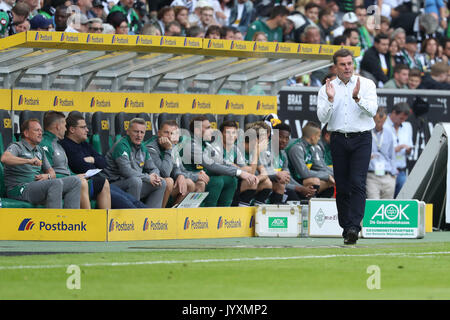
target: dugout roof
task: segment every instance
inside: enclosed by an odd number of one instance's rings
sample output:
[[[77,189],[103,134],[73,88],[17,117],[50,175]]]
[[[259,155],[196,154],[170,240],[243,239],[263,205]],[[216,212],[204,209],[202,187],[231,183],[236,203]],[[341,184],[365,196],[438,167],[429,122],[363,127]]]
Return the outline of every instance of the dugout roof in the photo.
[[[30,31],[12,36],[0,40],[0,82],[3,89],[17,89],[108,92],[231,94],[248,95],[276,95],[289,78],[302,75],[330,65],[332,54],[343,46],[220,40],[178,37],[132,35],[114,35]],[[360,52],[360,47],[348,47],[357,57]]]

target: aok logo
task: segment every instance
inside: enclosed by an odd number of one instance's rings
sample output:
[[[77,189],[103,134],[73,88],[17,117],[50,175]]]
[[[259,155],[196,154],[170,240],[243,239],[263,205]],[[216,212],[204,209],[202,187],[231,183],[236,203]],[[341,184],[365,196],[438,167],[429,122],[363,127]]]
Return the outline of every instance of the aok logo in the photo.
[[[405,210],[409,207],[409,204],[408,204],[404,206],[401,204],[398,205],[394,204],[390,204],[386,205],[382,204],[371,218],[371,220],[373,220],[378,217],[382,220],[386,219],[389,220],[403,220],[401,219],[409,220],[408,216],[405,214]]]

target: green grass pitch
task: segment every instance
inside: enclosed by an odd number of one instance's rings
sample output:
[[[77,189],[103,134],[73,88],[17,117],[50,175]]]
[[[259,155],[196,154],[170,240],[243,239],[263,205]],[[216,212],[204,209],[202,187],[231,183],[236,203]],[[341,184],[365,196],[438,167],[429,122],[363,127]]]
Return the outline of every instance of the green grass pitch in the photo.
[[[174,300],[220,300],[263,299],[277,300],[318,299],[450,299],[450,232],[428,233],[424,239],[398,240],[359,239],[357,246],[343,246],[342,239],[308,238],[243,238],[153,241],[104,243],[0,241],[0,299],[151,299]],[[75,265],[76,270],[69,269],[69,265]]]

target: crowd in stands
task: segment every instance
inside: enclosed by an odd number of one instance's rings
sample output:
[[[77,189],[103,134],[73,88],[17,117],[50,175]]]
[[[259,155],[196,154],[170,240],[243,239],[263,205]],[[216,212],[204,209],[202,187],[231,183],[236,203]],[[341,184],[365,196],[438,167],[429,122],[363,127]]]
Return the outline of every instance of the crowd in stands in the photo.
[[[200,37],[204,38],[261,41],[269,41],[360,46],[362,54],[355,59],[355,72],[373,80],[379,88],[420,89],[448,89],[450,85],[449,69],[450,47],[450,26],[447,22],[448,2],[435,0],[390,1],[360,0],[160,0],[147,1],[133,0],[2,0],[0,4],[0,34],[5,36],[29,30],[154,35]],[[320,86],[327,75],[334,75],[333,68],[326,68],[288,81],[290,85]]]

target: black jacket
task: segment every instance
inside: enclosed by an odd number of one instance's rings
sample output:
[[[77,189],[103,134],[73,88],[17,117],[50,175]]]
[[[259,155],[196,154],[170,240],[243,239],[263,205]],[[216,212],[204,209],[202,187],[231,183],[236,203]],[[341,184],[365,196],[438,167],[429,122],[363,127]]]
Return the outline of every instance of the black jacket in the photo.
[[[360,65],[360,69],[368,72],[372,74],[378,83],[380,81],[384,83],[389,80],[389,75],[391,70],[390,53],[385,54],[385,57],[388,69],[387,75],[385,75],[381,67],[381,63],[380,61],[379,54],[373,45],[372,47],[367,50],[364,54],[363,58]]]

